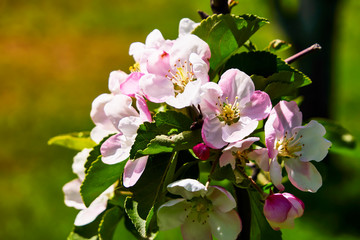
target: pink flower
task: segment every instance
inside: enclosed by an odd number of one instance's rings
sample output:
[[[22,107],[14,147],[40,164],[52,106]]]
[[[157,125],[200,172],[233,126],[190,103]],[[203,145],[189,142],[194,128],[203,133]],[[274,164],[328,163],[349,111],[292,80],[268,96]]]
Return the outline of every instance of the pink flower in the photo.
[[[279,230],[282,228],[294,228],[294,219],[302,216],[304,211],[304,205],[302,201],[291,194],[287,193],[276,193],[278,194],[273,194],[267,197],[265,201],[264,210],[264,214],[270,225],[274,230]]]
[[[328,152],[331,143],[323,137],[326,132],[324,127],[316,121],[312,120],[305,126],[301,126],[302,122],[302,114],[295,102],[280,101],[272,110],[265,125],[265,139],[271,160],[270,169],[270,174],[273,184],[282,192],[285,187],[281,184],[282,178],[280,162],[284,161],[285,168],[288,174],[289,179],[294,186],[303,191],[316,192],[322,184],[322,179],[320,174],[314,166],[309,161],[311,160],[320,161],[324,159]]]
[[[199,93],[201,85],[209,81],[208,75],[210,52],[209,46],[197,36],[190,34],[185,34],[175,40],[169,50],[165,50],[161,48],[148,54],[145,68],[147,69],[145,75],[140,78],[139,83],[141,91],[150,101],[159,103],[164,102],[176,108],[182,108],[193,104],[195,105],[199,103]]]
[[[269,96],[264,92],[260,91],[256,91],[253,83],[250,77],[237,69],[230,69],[223,74],[218,84],[212,82],[205,84],[202,88],[201,100],[200,107],[205,116],[204,123],[202,129],[202,136],[205,144],[212,148],[218,149],[223,147],[229,143],[240,141],[253,132],[257,127],[258,121],[267,117],[271,109],[271,102]]]
[[[212,239],[212,235],[220,240],[231,239],[236,239],[242,228],[241,220],[235,209],[236,205],[236,201],[229,192],[222,188],[217,186],[211,186],[207,188],[202,184],[196,180],[192,179],[183,179],[168,185],[168,191],[173,194],[182,196],[182,198],[171,200],[160,206],[157,213],[158,224],[160,231],[167,230],[181,226],[182,235],[185,240]]]

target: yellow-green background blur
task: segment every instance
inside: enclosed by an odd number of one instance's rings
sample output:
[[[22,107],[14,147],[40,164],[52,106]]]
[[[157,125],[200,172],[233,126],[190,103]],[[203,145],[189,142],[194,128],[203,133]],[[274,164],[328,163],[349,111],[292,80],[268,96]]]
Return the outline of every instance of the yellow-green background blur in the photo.
[[[174,1],[160,0],[106,0],[55,0],[0,0],[0,239],[65,239],[71,230],[77,211],[64,205],[61,187],[76,176],[71,171],[72,158],[76,152],[54,146],[47,146],[47,140],[55,135],[77,131],[90,130],[93,126],[89,116],[92,100],[101,93],[107,92],[107,82],[110,71],[120,69],[126,71],[133,62],[128,53],[129,44],[136,41],[144,42],[147,34],[157,27],[167,39],[176,39],[179,19],[186,17],[199,21],[196,11],[200,9],[210,13],[209,0],[178,0]],[[355,223],[359,221],[359,207],[348,216],[341,216],[342,212],[337,210],[337,205],[346,206],[350,209],[359,203],[360,189],[360,158],[343,158],[336,159],[335,166],[345,174],[339,175],[334,171],[324,177],[324,186],[319,192],[327,195],[332,204],[318,211],[313,209],[307,215],[307,205],[304,217],[296,221],[296,229],[283,231],[284,239],[359,239],[360,234],[348,218],[353,217]],[[360,56],[359,52],[360,36],[360,0],[342,0],[337,15],[336,58],[335,71],[336,89],[334,111],[334,119],[338,121],[360,139],[360,103],[359,99],[360,77]],[[288,39],[276,22],[276,18],[270,9],[266,0],[239,0],[240,4],[232,11],[237,14],[252,13],[269,19],[271,24],[263,27],[252,40],[261,48],[265,47],[270,40],[277,38]],[[316,202],[317,194],[307,193],[307,204],[323,205]],[[329,179],[336,183],[326,188]],[[284,57],[290,56],[292,51],[283,53]],[[345,225],[344,218],[349,220]]]

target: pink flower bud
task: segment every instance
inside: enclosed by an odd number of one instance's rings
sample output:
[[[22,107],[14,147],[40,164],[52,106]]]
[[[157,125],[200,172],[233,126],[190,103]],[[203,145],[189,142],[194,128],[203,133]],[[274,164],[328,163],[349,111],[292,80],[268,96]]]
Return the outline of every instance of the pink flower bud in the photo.
[[[201,143],[197,144],[197,145],[193,147],[194,154],[201,160],[207,160],[209,158],[210,154],[210,148],[208,147],[203,143]]]
[[[265,201],[264,210],[264,214],[268,221],[270,225],[274,230],[278,230],[282,228],[294,228],[294,219],[302,216],[304,211],[304,203],[299,199],[293,195],[288,193],[276,193],[278,194],[273,194],[269,196]]]

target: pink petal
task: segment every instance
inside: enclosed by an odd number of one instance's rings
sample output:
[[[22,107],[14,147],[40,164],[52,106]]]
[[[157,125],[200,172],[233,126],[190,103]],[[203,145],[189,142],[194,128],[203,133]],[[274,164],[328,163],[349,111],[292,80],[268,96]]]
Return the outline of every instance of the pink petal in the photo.
[[[167,72],[171,69],[170,64],[170,58],[168,53],[162,50],[156,50],[158,51],[154,51],[147,59],[147,63],[146,68],[147,66],[147,71],[152,74],[158,75],[164,77],[170,73]]]
[[[127,78],[120,86],[121,93],[127,95],[131,97],[134,97],[137,92],[138,94],[140,90],[139,86],[139,82],[140,78],[144,75],[144,73],[138,72],[132,72]]]
[[[137,101],[136,102],[137,109],[139,110],[141,120],[144,122],[152,122],[152,119],[151,114],[146,103],[146,100],[141,96],[137,94],[136,93],[135,97]]]
[[[124,169],[123,180],[123,185],[127,188],[133,186],[134,186],[141,176],[145,169],[147,163],[148,157],[149,156],[145,156],[134,160],[128,160],[126,164]]]
[[[217,211],[225,213],[230,211],[235,208],[236,208],[236,202],[233,196],[225,189],[221,187],[217,186],[210,186],[206,195],[206,196],[210,201],[211,199],[212,204]]]
[[[226,145],[227,144],[222,138],[222,123],[217,119],[219,118],[214,117],[213,119],[205,118],[202,128],[202,137],[205,144],[210,147],[215,149],[219,149]]]
[[[125,160],[129,157],[130,148],[124,144],[126,140],[125,140],[123,135],[124,134],[121,133],[114,135],[107,139],[102,145],[100,149],[100,150],[102,157],[102,161],[107,164],[115,164]]]
[[[252,95],[251,94],[250,102],[247,103],[245,108],[241,110],[241,114],[250,117],[251,119],[262,120],[266,118],[269,114],[271,110],[272,106],[270,98],[267,93],[260,91],[254,91]]]
[[[232,169],[235,169],[236,160],[234,156],[233,155],[231,150],[227,150],[229,151],[224,151],[220,157],[219,160],[219,166],[222,167],[223,167],[229,164],[231,165]]]
[[[260,149],[256,149],[252,151],[248,154],[248,156],[250,160],[254,160],[260,168],[264,171],[269,171],[270,169],[270,160],[268,154],[268,149],[266,148],[262,148]]]
[[[223,92],[222,101],[225,102],[227,97],[230,104],[234,103],[236,97],[238,97],[239,106],[243,106],[250,101],[250,98],[255,89],[253,82],[249,76],[237,69],[230,69],[223,73],[218,83]]]
[[[250,137],[233,143],[230,143],[225,149],[224,147],[225,152],[226,150],[239,151],[243,151],[247,149],[255,142],[260,140],[260,138],[256,137]]]
[[[283,222],[287,219],[288,213],[292,207],[291,203],[282,195],[282,194],[278,193],[277,194],[273,194],[268,196],[265,202],[264,207],[264,214],[267,219],[273,222],[279,222],[277,223]]]
[[[111,121],[109,119],[106,115],[104,109],[105,105],[113,99],[113,95],[109,94],[102,94],[97,97],[96,97],[92,103],[92,106],[90,114],[92,120],[96,125],[100,124],[105,125],[112,125]]]
[[[147,99],[148,99],[153,102],[158,103],[165,102],[168,97],[174,96],[174,91],[173,84],[170,80],[165,77],[166,76],[162,77],[152,74],[145,74],[140,80],[140,87],[145,95]]]
[[[290,181],[294,186],[303,191],[315,192],[321,187],[322,183],[322,178],[320,174],[312,163],[308,162],[303,162],[297,159],[287,159],[285,162],[285,167]]]
[[[214,116],[215,114],[220,112],[218,104],[219,104],[219,100],[222,94],[222,90],[220,88],[217,83],[211,82],[209,82],[201,86],[201,100],[200,105],[202,113],[207,117]]]
[[[231,143],[239,141],[243,139],[249,135],[256,129],[258,125],[258,121],[249,119],[250,118],[243,117],[236,123],[234,123],[230,125],[225,125],[222,129],[222,139],[226,142]]]

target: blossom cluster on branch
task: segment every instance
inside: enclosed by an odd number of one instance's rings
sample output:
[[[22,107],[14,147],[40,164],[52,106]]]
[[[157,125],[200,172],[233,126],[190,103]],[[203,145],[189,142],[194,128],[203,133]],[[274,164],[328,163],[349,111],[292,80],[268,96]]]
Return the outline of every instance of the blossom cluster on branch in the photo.
[[[332,143],[323,137],[326,133],[324,126],[314,119],[304,125],[295,90],[312,82],[307,76],[290,66],[274,54],[281,48],[271,45],[265,50],[258,50],[249,39],[268,20],[251,15],[236,16],[228,14],[210,16],[199,24],[187,19],[180,20],[178,39],[166,40],[159,30],[152,31],[143,43],[138,42],[131,44],[129,53],[134,59],[134,65],[126,72],[119,70],[111,72],[108,84],[110,92],[102,94],[93,101],[90,115],[95,125],[90,134],[70,135],[52,141],[81,151],[74,158],[73,171],[78,177],[63,187],[66,205],[80,210],[75,220],[75,229],[68,239],[89,238],[112,239],[118,232],[128,231],[138,238],[154,239],[158,232],[180,227],[183,239],[237,239],[245,230],[251,239],[263,235],[268,235],[275,239],[282,239],[279,229],[294,227],[294,219],[303,215],[304,203],[292,194],[286,192],[283,183],[287,179],[301,191],[316,192],[322,184],[321,175],[310,161],[322,161],[327,154]],[[253,230],[243,229],[244,221],[252,221],[247,224]],[[244,211],[251,218],[243,218]]]

